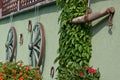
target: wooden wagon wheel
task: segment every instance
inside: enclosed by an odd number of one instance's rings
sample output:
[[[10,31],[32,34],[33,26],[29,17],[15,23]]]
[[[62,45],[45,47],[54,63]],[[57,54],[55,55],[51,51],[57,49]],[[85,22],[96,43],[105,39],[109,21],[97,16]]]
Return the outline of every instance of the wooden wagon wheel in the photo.
[[[31,65],[33,67],[37,67],[37,66],[41,68],[42,66],[42,69],[39,70],[42,70],[43,69],[43,61],[44,53],[45,43],[45,39],[43,25],[41,23],[37,23],[34,27],[32,32],[30,44],[28,46],[30,51]]]
[[[11,62],[16,60],[16,51],[17,47],[16,49],[17,44],[17,40],[16,29],[13,27],[12,26],[9,30],[7,37],[7,40],[5,44],[6,50],[6,60],[10,61]]]

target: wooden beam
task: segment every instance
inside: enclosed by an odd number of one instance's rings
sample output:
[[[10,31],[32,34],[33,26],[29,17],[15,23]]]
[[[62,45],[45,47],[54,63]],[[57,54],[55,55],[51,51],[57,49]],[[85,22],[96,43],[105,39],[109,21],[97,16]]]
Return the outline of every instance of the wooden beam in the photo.
[[[114,7],[110,7],[104,10],[102,10],[98,12],[93,13],[86,15],[80,16],[72,19],[72,23],[81,23],[90,22],[95,20],[108,14],[110,15],[110,17],[109,21],[113,20],[112,19],[112,17],[115,12],[115,8]]]

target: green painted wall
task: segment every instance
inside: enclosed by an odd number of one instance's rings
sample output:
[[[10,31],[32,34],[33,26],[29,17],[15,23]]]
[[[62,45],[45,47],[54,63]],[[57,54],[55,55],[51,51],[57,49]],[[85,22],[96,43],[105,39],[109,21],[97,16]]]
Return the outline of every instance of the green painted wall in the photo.
[[[120,11],[119,6],[120,0],[91,0],[92,2],[92,3],[91,7],[93,12],[96,12],[107,8],[112,6],[115,7],[116,11],[114,16],[113,23],[112,34],[109,33],[108,20],[108,18],[102,19],[97,20],[93,22],[94,29],[93,27],[92,31],[93,37],[92,39],[93,53],[91,60],[91,65],[95,66],[97,68],[99,67],[101,74],[101,79],[99,80],[120,80],[120,70],[119,72],[120,66],[119,62],[120,60]]]
[[[45,63],[43,77],[44,75],[44,80],[53,80],[50,76],[50,72],[52,65],[56,69],[57,64],[55,64],[53,63],[55,58],[56,58],[57,54],[58,44],[58,38],[59,40],[58,31],[59,27],[58,22],[59,13],[57,12],[57,8],[55,4],[54,5],[50,5],[39,7],[39,15],[38,17],[40,22],[44,25],[45,35],[45,42],[46,46],[45,53]],[[28,33],[27,29],[28,27],[28,20],[31,20],[33,25],[36,23],[35,11],[34,9],[20,14],[14,15],[13,19],[13,21],[14,19],[13,24],[16,29],[17,35],[17,61],[20,60],[22,60],[25,64],[29,64],[29,54],[28,45],[30,41],[31,33]],[[7,37],[8,32],[11,26],[10,19],[11,18],[6,18],[1,20],[0,21],[0,60],[4,62],[5,60],[6,55],[5,50],[5,44]],[[20,43],[19,36],[22,32],[23,36],[24,42],[22,46],[20,46],[19,41]],[[56,75],[56,72],[55,73]]]
[[[119,6],[120,0],[91,0],[92,4],[91,7],[93,12],[96,12],[107,8],[111,6],[114,6],[116,10],[116,12],[114,16],[113,23],[112,34],[109,33],[109,28],[107,24],[108,24],[108,18],[103,19],[103,18],[97,20],[92,22],[93,26],[94,26],[91,30],[93,36],[92,40],[93,52],[92,57],[90,62],[92,67],[93,65],[95,68],[99,68],[101,73],[101,79],[99,80],[118,80],[120,79],[119,75],[120,75],[119,67],[120,68],[119,60],[120,60],[120,37],[119,38],[120,31],[119,22],[120,24],[119,15],[120,11]],[[55,79],[50,78],[50,70],[52,66],[57,67],[57,64],[52,63],[57,56],[58,43],[59,37],[58,33],[59,27],[58,22],[58,18],[60,14],[60,12],[57,12],[57,6],[54,4],[46,6],[40,7],[39,8],[39,17],[38,15],[39,21],[41,21],[44,26],[45,32],[46,45],[45,54],[45,61],[44,72],[43,74],[44,80],[55,80]],[[28,46],[30,39],[31,35],[27,30],[28,24],[28,20],[32,20],[32,23],[34,26],[36,19],[34,15],[35,14],[34,10],[32,10],[19,14],[15,15],[13,20],[15,21],[13,23],[16,29],[17,33],[17,61],[19,60],[23,60],[25,64],[29,64],[29,53]],[[9,17],[4,19],[0,20],[0,60],[4,62],[5,60],[6,55],[5,50],[5,43],[7,38],[7,34],[10,27]],[[21,33],[23,34],[24,42],[22,46],[20,46],[19,41],[19,34]],[[54,73],[57,74],[57,72]]]

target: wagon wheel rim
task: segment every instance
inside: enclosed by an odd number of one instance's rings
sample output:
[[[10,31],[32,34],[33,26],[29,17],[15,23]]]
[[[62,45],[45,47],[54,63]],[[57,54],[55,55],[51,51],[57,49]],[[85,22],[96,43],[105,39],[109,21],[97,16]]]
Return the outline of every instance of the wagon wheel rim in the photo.
[[[36,66],[40,67],[41,67],[41,66],[43,63],[44,52],[45,46],[45,41],[44,28],[42,24],[41,23],[37,23],[34,27],[32,32],[30,44],[28,46],[30,51],[31,63],[32,68],[33,67],[38,67]]]
[[[10,61],[10,62],[14,61],[12,60],[16,58],[15,57],[16,51],[15,53],[17,44],[17,40],[16,37],[17,39],[16,30],[14,27],[11,27],[8,32],[7,39],[6,44],[5,42],[6,52],[6,60]]]

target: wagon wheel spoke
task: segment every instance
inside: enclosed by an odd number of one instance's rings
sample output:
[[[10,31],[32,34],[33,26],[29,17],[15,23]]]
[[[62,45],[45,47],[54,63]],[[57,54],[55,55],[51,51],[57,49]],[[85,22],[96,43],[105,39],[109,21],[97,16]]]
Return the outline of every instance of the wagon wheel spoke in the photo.
[[[41,40],[41,39],[39,35],[38,38],[34,41],[33,45],[37,45]]]
[[[8,38],[7,43],[9,43],[9,44],[13,42],[13,33],[12,32],[8,34]]]
[[[8,46],[13,43],[13,36],[10,32],[8,35],[8,37],[6,42],[6,46],[7,44]],[[10,35],[9,36],[9,34],[10,34]]]
[[[10,44],[8,48],[12,50],[11,51],[13,50],[13,46],[11,45]]]
[[[39,47],[35,46],[33,48],[35,51],[40,53],[40,51]]]
[[[37,62],[38,64],[39,57],[38,59],[38,54],[34,49],[33,51],[35,58],[35,59]]]
[[[35,57],[33,53],[33,52],[32,50],[30,55],[31,59],[31,63],[32,67],[35,67],[36,65],[36,61]]]
[[[33,30],[32,33],[32,42],[36,42],[35,41],[39,35],[39,29],[37,25],[35,25]]]
[[[44,46],[44,34],[43,25],[42,27],[41,23],[39,23],[35,25],[32,32],[30,43],[28,46],[29,46],[31,60],[31,64],[33,67],[38,66],[43,68],[43,64],[42,66],[43,60]],[[43,69],[42,70],[43,72]]]
[[[14,27],[11,27],[9,30],[7,37],[7,40],[5,45],[6,47],[6,51],[7,55],[6,56],[6,60],[11,61],[13,61],[14,55],[15,57],[16,45],[17,44],[16,37],[16,31]]]
[[[10,60],[10,58],[11,54],[10,54],[12,50],[13,49],[7,48],[6,53],[7,53],[6,56],[6,60]]]

